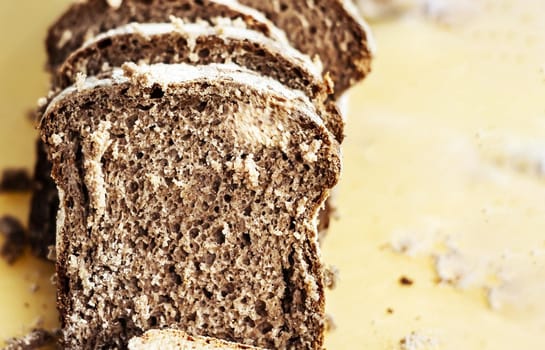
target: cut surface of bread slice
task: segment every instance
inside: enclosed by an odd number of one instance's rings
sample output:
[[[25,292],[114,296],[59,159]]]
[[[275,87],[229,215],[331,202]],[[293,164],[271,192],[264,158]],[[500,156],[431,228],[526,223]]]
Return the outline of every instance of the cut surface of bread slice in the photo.
[[[237,350],[251,349],[258,350],[258,348],[237,343],[229,342],[215,338],[196,336],[192,336],[182,331],[169,329],[164,330],[150,330],[140,337],[136,337],[130,340],[128,347],[129,350],[154,350],[158,349],[165,350]]]
[[[358,14],[356,8],[350,0],[238,0],[243,4],[263,12],[276,26],[285,31],[290,42],[300,51],[311,56],[318,55],[324,64],[324,72],[330,72],[335,85],[335,94],[338,98],[349,88],[366,76],[371,71],[371,60],[375,50],[373,38],[368,27]]]
[[[64,88],[75,83],[77,73],[82,73],[88,76],[96,75],[113,67],[119,67],[126,62],[142,62],[147,64],[164,63],[184,63],[203,64],[232,62],[275,79],[291,88],[304,91],[309,97],[324,100],[330,89],[323,81],[321,69],[310,60],[308,56],[302,54],[289,45],[270,38],[257,31],[236,26],[227,19],[220,19],[224,24],[212,26],[208,22],[188,23],[173,17],[170,23],[157,23],[129,24],[98,35],[68,57],[57,74],[59,78],[57,86]]]
[[[331,84],[322,78],[320,68],[310,61],[309,57],[292,48],[288,43],[281,40],[274,40],[257,31],[246,28],[239,23],[228,18],[216,18],[214,27],[204,20],[197,23],[184,23],[182,19],[171,17],[172,23],[157,23],[129,24],[101,34],[85,43],[82,47],[71,54],[57,72],[54,86],[62,89],[76,82],[79,73],[90,76],[100,74],[128,61],[152,63],[173,63],[190,62],[198,64],[233,62],[280,81],[288,87],[304,91],[315,103],[327,126],[340,143],[344,137],[344,121],[331,99],[326,99],[331,90]],[[30,223],[37,238],[44,242],[41,248],[38,239],[36,247],[42,257],[47,253],[47,245],[54,241],[55,215],[58,202],[56,187],[50,186],[49,169],[43,168],[48,163],[44,152],[39,152],[35,178],[40,188],[34,193],[33,202],[38,206],[32,206]],[[52,214],[49,221],[44,221],[45,209]],[[320,220],[328,221],[325,211]]]
[[[157,23],[168,22],[171,15],[189,22],[194,22],[201,19],[214,23],[216,18],[228,18],[238,22],[240,26],[249,28],[260,32],[277,40],[286,40],[284,33],[274,26],[259,12],[240,4],[236,1],[229,0],[124,0],[117,6],[110,5],[107,0],[89,0],[74,3],[49,30],[46,42],[49,69],[54,72],[72,52],[79,48],[88,40],[103,32],[131,23]]]
[[[114,70],[112,79],[89,79],[65,90],[51,102],[41,122],[41,136],[49,148],[53,166],[52,174],[59,188],[60,200],[57,235],[58,305],[62,321],[64,346],[71,348],[124,347],[131,338],[153,328],[174,327],[192,334],[208,336],[265,348],[320,349],[323,343],[324,323],[324,269],[320,259],[317,232],[318,210],[339,178],[340,162],[338,143],[327,129],[306,95],[253,72],[233,65],[163,65],[141,66],[127,64],[122,72]]]
[[[224,25],[212,26],[206,22],[186,23],[176,18],[171,18],[172,23],[130,24],[99,35],[71,55],[59,69],[57,82],[60,87],[65,87],[74,83],[79,73],[91,76],[121,65],[126,62],[139,62],[147,64],[166,63],[189,63],[198,64],[221,63],[235,63],[277,80],[288,87],[305,92],[316,105],[327,126],[341,143],[344,136],[344,122],[332,99],[327,98],[332,91],[332,87],[328,79],[322,79],[321,68],[314,64],[307,56],[292,48],[289,44],[273,40],[256,31],[233,26],[229,19],[219,19]]]

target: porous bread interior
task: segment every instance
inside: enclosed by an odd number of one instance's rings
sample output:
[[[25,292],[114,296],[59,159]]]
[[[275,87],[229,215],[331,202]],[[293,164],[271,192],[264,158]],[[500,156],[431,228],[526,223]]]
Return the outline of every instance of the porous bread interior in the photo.
[[[223,27],[226,31],[219,35],[215,31],[221,31],[222,27],[210,27],[205,24],[183,24],[183,32],[173,29],[173,24],[159,24],[139,25],[138,30],[131,25],[116,29],[108,34],[101,35],[98,41],[73,53],[61,67],[57,77],[57,85],[62,88],[73,83],[80,72],[89,75],[95,75],[129,61],[151,64],[160,63],[176,64],[180,62],[198,64],[222,63],[232,62],[277,80],[290,88],[300,90],[312,98],[328,128],[340,143],[344,137],[344,121],[335,106],[334,100],[328,97],[332,90],[331,84],[319,75],[319,70],[315,65],[294,49],[286,49],[284,45],[273,41],[254,31]],[[164,34],[147,36],[152,32]],[[248,35],[242,33],[253,33]]]
[[[172,84],[183,83],[201,79],[213,81],[220,78],[229,78],[234,81],[240,82],[262,92],[271,92],[282,97],[287,102],[305,110],[313,121],[319,124],[323,124],[322,119],[314,113],[315,109],[310,100],[302,91],[291,89],[274,79],[260,75],[253,71],[233,63],[196,65],[182,63],[178,64],[166,64],[162,63],[149,65],[145,64],[138,65],[132,62],[126,62],[121,68],[116,67],[103,76],[93,76],[87,77],[75,84],[68,87],[54,95],[43,114],[40,122],[66,97],[74,93],[99,87],[108,86],[130,82],[140,86],[150,87],[155,84],[166,87]]]
[[[258,348],[246,346],[245,345],[228,342],[213,338],[191,336],[182,331],[170,329],[166,329],[162,330],[150,330],[140,337],[133,338],[129,341],[128,350],[155,350],[157,349],[166,350],[233,350],[237,349],[241,350],[246,349],[250,350],[251,349],[257,350]]]
[[[312,1],[304,0],[238,0],[243,4],[263,12],[275,25],[284,30],[290,42],[300,51],[311,56],[318,55],[324,66],[324,72],[330,72],[335,85],[335,95],[339,96],[356,83],[364,78],[371,71],[370,62],[375,49],[373,40],[370,32],[362,19],[352,13],[344,0],[316,0]]]
[[[164,90],[157,86],[137,90],[126,84],[103,86],[66,96],[51,109],[42,125],[42,136],[47,140],[62,133],[64,142],[50,144],[53,161],[53,176],[65,195],[60,206],[66,211],[58,248],[59,307],[63,316],[64,346],[91,348],[102,346],[124,347],[130,338],[148,329],[173,326],[193,334],[204,335],[270,348],[319,349],[323,340],[323,273],[317,241],[315,219],[319,207],[338,178],[339,166],[338,153],[328,132],[305,113],[276,94],[265,95],[246,85],[215,80]]]
[[[200,19],[212,22],[212,18],[223,17],[233,19],[241,18],[248,28],[261,32],[280,41],[285,40],[285,34],[276,28],[259,12],[233,1],[217,0],[179,0],[175,1],[163,0],[124,0],[118,9],[113,9],[103,0],[89,0],[84,2],[74,3],[50,29],[47,37],[48,65],[51,70],[55,71],[73,51],[79,48],[87,41],[100,33],[132,22],[143,23],[164,22],[168,21],[170,16],[179,17],[191,23]]]
[[[240,20],[232,20],[228,18],[218,18],[212,19],[214,25],[202,20],[192,23],[186,23],[179,19],[174,17],[170,19],[174,23],[145,23],[125,25],[100,34],[82,46],[84,48],[104,39],[110,37],[122,34],[138,34],[144,36],[167,34],[173,32],[177,32],[185,36],[191,42],[199,36],[205,36],[216,35],[226,39],[246,40],[270,46],[279,51],[284,51],[285,55],[301,61],[313,76],[321,79],[322,69],[323,67],[312,61],[309,56],[303,54],[294,48],[286,41],[280,40],[276,37],[267,36],[260,32],[245,27],[245,23]]]

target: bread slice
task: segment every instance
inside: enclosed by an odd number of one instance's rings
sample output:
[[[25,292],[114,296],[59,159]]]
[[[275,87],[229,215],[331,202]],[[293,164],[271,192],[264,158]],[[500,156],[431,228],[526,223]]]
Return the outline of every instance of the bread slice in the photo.
[[[154,350],[158,349],[165,350],[236,350],[253,349],[257,350],[258,348],[213,338],[197,336],[193,336],[178,330],[167,329],[163,330],[150,330],[140,337],[136,337],[131,339],[128,346],[128,350]]]
[[[346,90],[365,77],[371,71],[371,60],[375,50],[374,43],[371,33],[363,19],[358,15],[357,10],[351,0],[238,0],[243,4],[261,11],[277,26],[285,32],[290,42],[300,51],[311,56],[318,55],[322,61],[326,72],[330,72],[335,85],[335,96],[340,97]]]
[[[46,42],[48,57],[48,65],[51,71],[55,71],[71,53],[80,47],[88,40],[103,32],[131,23],[157,23],[168,22],[171,15],[189,22],[195,22],[200,19],[208,21],[213,24],[216,18],[228,18],[237,22],[242,26],[255,30],[278,40],[286,40],[284,34],[273,25],[259,12],[241,5],[236,1],[228,0],[125,0],[113,5],[107,0],[87,0],[73,3],[69,8],[56,22],[49,30]]]
[[[86,43],[68,57],[57,73],[58,78],[57,85],[64,88],[75,83],[78,72],[89,76],[96,75],[113,67],[119,67],[126,62],[143,62],[147,64],[164,63],[185,63],[200,64],[232,62],[278,80],[289,87],[304,91],[310,98],[319,98],[323,101],[330,91],[330,87],[323,82],[321,67],[314,64],[307,56],[302,54],[288,44],[270,38],[257,31],[238,26],[227,18],[217,18],[221,24],[211,26],[208,22],[186,23],[178,18],[172,17],[170,23],[156,23],[128,24],[101,34]]]
[[[114,70],[112,79],[89,79],[65,90],[51,102],[41,122],[41,136],[49,148],[53,166],[52,175],[59,187],[60,201],[57,236],[58,305],[63,327],[63,345],[70,348],[124,347],[129,339],[150,329],[172,327],[194,334],[268,348],[320,349],[323,343],[324,323],[324,270],[320,257],[317,233],[317,212],[339,179],[340,157],[338,143],[325,126],[308,97],[271,79],[234,65],[158,65],[138,67],[134,65],[124,65],[124,73]]]
[[[211,25],[203,20],[196,23],[183,23],[182,19],[170,17],[171,23],[130,24],[102,33],[86,42],[83,46],[71,54],[59,68],[54,79],[54,88],[61,89],[75,83],[79,72],[89,76],[96,75],[129,61],[144,61],[148,63],[174,63],[191,62],[198,64],[233,62],[276,79],[291,88],[302,90],[314,101],[327,126],[341,143],[344,137],[344,121],[331,99],[327,99],[327,95],[332,91],[328,80],[323,81],[320,69],[306,56],[291,47],[287,42],[278,39],[279,35],[272,35],[273,39],[259,31],[246,28],[238,21],[219,17],[209,21],[217,24]],[[38,158],[35,176],[37,188],[33,196],[30,224],[34,250],[40,257],[45,257],[48,251],[47,246],[55,242],[55,216],[58,206],[58,198],[55,187],[50,178],[47,158],[43,150],[37,154]],[[328,222],[327,211],[321,215],[321,222]]]
[[[57,85],[63,88],[75,83],[78,74],[97,75],[114,67],[119,67],[126,62],[142,62],[147,64],[164,63],[190,63],[194,64],[227,63],[232,62],[277,80],[289,87],[305,92],[316,105],[328,128],[332,131],[340,142],[344,136],[344,122],[336,107],[328,97],[332,90],[331,84],[322,78],[321,71],[307,56],[303,55],[288,44],[271,39],[256,31],[233,26],[232,22],[224,18],[218,20],[225,24],[213,26],[203,21],[196,23],[186,23],[176,18],[171,18],[172,23],[130,24],[101,34],[70,55],[58,71]]]
[[[318,55],[324,64],[326,71],[331,73],[335,86],[335,95],[338,97],[350,87],[365,77],[371,69],[370,64],[374,51],[374,43],[367,25],[359,16],[351,0],[272,0],[268,1],[258,0],[181,0],[176,1],[160,0],[124,0],[117,6],[110,6],[106,0],[89,0],[73,4],[69,9],[49,31],[47,42],[50,68],[54,71],[69,55],[87,40],[102,32],[133,22],[143,23],[166,22],[171,15],[193,22],[199,19],[210,20],[216,17],[227,17],[233,19],[240,19],[245,26],[281,40],[284,36],[259,13],[264,12],[270,20],[286,33],[289,40],[298,50],[312,57]]]

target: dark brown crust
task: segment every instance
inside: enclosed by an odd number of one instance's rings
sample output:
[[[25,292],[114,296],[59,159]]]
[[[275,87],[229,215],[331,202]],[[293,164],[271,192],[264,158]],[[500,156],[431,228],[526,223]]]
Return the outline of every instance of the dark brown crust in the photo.
[[[133,22],[143,23],[158,22],[168,22],[171,15],[193,22],[198,19],[208,20],[215,17],[224,17],[234,19],[241,18],[248,27],[269,36],[270,30],[268,25],[257,20],[253,17],[242,13],[230,7],[207,0],[179,0],[175,1],[161,0],[124,0],[118,10],[109,6],[105,0],[89,0],[83,3],[74,3],[50,29],[47,37],[46,44],[49,60],[49,67],[53,72],[74,51],[84,43],[86,35],[94,36],[102,32]],[[65,45],[59,47],[62,42],[63,35],[68,30],[71,34]]]
[[[89,209],[85,194],[82,176],[82,158],[78,151],[80,140],[78,135],[70,134],[71,141],[61,146],[63,150],[63,159],[72,161],[55,163],[52,174],[57,181],[61,181],[66,193],[70,193],[74,202],[71,214],[81,217],[85,217]],[[58,278],[58,305],[63,325],[67,322],[67,318],[72,307],[72,299],[70,295],[70,288],[74,285],[66,271],[68,252],[65,248],[58,252],[57,270]],[[303,247],[303,260],[313,276],[323,276],[323,268],[316,252],[318,251],[316,233],[303,228],[301,232],[306,239]],[[315,322],[319,323],[319,328],[324,329],[323,315],[325,306],[324,301],[324,286],[322,278],[317,278],[317,292],[319,296],[316,307]],[[335,169],[331,168],[331,173],[324,174],[324,178],[329,189],[337,183],[341,164],[336,164]],[[92,93],[94,97],[98,94],[116,95],[122,91],[126,91],[127,87],[120,85],[113,89],[103,88],[96,88]],[[74,103],[81,98],[85,100],[82,95],[76,97],[63,100],[62,104],[56,107],[49,115],[51,117],[68,105]],[[328,191],[324,191],[316,201],[309,202],[309,212],[315,212],[323,199],[328,195]],[[312,349],[321,349],[323,342],[323,331],[314,337]],[[46,120],[42,125],[42,132],[43,138],[52,133],[52,124]],[[61,247],[68,247],[70,238],[67,234],[62,237]],[[339,147],[332,139],[327,138],[323,141],[331,147]],[[286,277],[287,288],[290,292],[291,275],[288,271]],[[143,94],[152,94],[152,89],[144,89]],[[67,176],[72,180],[66,182]],[[292,307],[296,307],[295,299]],[[84,93],[90,96],[91,92]],[[238,339],[227,339],[236,341]],[[82,226],[82,230],[87,230]],[[125,326],[130,327],[130,323]]]
[[[47,154],[45,146],[41,140],[38,140],[36,145],[37,155],[37,160],[34,172],[34,190],[31,201],[31,206],[29,218],[29,241],[33,255],[43,259],[47,259],[49,247],[55,245],[56,225],[56,218],[59,202],[57,188],[51,177],[51,164],[47,158]]]
[[[371,70],[372,49],[369,42],[369,35],[356,18],[347,11],[341,0],[266,0],[238,0],[242,4],[261,10],[277,26],[285,31],[288,38],[296,48],[302,52],[311,56],[318,55],[324,64],[325,72],[329,71],[335,84],[335,96],[340,97],[346,90],[366,76]],[[309,25],[303,25],[305,20]],[[309,4],[314,4],[311,8]]]

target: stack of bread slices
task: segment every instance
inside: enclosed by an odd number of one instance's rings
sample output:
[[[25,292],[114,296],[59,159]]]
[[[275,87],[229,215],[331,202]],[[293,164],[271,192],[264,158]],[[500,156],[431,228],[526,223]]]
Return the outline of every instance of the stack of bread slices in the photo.
[[[327,227],[328,210],[321,211],[340,176],[344,121],[337,108],[337,101],[346,90],[369,73],[373,44],[364,24],[343,0],[122,0],[89,0],[76,2],[50,29],[47,42],[53,90],[41,109],[39,127],[42,141],[36,175],[41,185],[33,198],[31,225],[36,238],[56,244],[58,302],[62,328],[61,345],[65,348],[150,348],[185,344],[186,348],[213,348],[322,349],[325,329],[324,290],[327,283],[318,240],[318,226]]]

